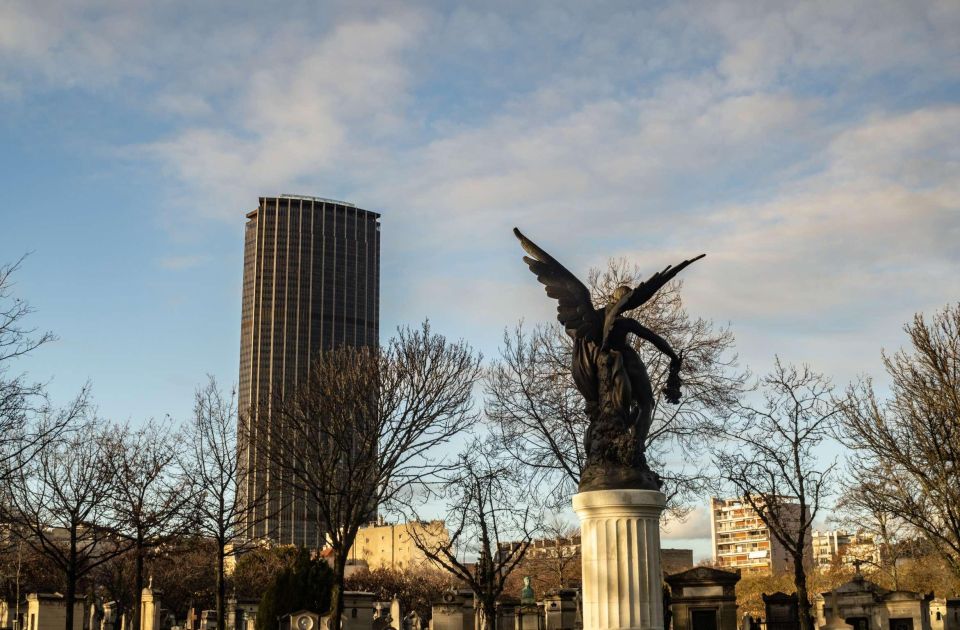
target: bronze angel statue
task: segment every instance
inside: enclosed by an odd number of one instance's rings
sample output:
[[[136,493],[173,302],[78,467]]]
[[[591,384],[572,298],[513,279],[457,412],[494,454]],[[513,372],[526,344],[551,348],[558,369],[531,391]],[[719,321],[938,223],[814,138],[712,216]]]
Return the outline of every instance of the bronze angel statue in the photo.
[[[585,410],[590,422],[584,438],[586,461],[580,480],[580,491],[621,488],[660,489],[660,477],[648,468],[644,455],[646,439],[652,422],[655,400],[653,389],[643,361],[627,338],[632,334],[651,344],[671,360],[664,395],[667,401],[676,404],[680,401],[680,371],[682,359],[664,339],[634,319],[621,315],[643,305],[682,270],[706,255],[701,255],[656,273],[636,287],[622,286],[616,289],[609,303],[604,308],[594,308],[588,288],[554,258],[514,228],[514,232],[527,254],[524,261],[545,287],[548,296],[558,301],[558,319],[573,341],[572,374],[575,385],[585,400]]]

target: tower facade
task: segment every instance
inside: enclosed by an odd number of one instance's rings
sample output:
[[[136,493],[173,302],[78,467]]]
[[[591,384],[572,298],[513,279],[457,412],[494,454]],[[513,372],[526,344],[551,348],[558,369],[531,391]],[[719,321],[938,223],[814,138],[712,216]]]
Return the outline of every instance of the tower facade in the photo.
[[[238,404],[240,413],[238,440],[240,498],[258,498],[246,512],[247,537],[316,548],[322,546],[322,533],[316,525],[316,510],[309,499],[284,482],[279,470],[254,444],[269,443],[271,423],[268,401],[303,382],[318,351],[343,345],[376,346],[379,335],[379,281],[380,215],[344,202],[312,197],[286,195],[260,198],[258,208],[246,215]]]

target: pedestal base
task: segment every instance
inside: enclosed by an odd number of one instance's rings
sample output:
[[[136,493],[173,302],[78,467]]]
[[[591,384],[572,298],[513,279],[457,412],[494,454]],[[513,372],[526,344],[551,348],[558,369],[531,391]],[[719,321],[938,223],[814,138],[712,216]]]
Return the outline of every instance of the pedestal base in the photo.
[[[663,599],[660,554],[659,519],[665,505],[665,495],[659,491],[621,489],[583,492],[573,496],[573,508],[581,522],[582,584],[583,630],[663,630]]]

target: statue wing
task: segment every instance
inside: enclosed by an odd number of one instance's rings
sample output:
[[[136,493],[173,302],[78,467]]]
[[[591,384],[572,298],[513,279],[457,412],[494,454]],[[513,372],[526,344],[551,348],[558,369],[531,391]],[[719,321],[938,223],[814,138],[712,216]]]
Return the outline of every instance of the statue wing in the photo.
[[[681,271],[691,264],[704,257],[707,254],[702,254],[693,258],[684,261],[675,266],[669,265],[661,271],[655,273],[621,298],[615,307],[607,312],[603,329],[603,338],[605,341],[617,317],[625,312],[637,308],[645,303],[657,293],[660,289],[677,275]]]
[[[570,335],[584,338],[599,343],[603,322],[602,313],[593,306],[589,291],[573,274],[546,252],[522,234],[518,229],[514,227],[514,233],[529,256],[525,256],[523,260],[541,283],[545,285],[547,296],[558,300],[558,319]]]
[[[646,280],[642,282],[635,288],[621,299],[614,310],[618,314],[637,308],[645,303],[680,272],[688,266],[707,255],[702,254],[691,259],[685,260],[674,267],[669,265],[661,271],[655,273]]]

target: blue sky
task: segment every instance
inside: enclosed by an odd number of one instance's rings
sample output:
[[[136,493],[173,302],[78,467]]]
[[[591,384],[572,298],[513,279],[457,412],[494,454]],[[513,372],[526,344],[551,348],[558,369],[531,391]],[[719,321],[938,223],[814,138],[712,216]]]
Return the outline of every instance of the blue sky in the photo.
[[[787,361],[807,362],[843,383],[861,373],[880,376],[879,351],[902,344],[901,326],[917,311],[930,312],[960,297],[960,4],[953,2],[510,2],[477,3],[33,1],[0,1],[0,258],[6,262],[33,251],[18,276],[18,292],[38,309],[32,323],[61,337],[22,364],[63,399],[89,378],[102,414],[118,419],[190,414],[192,390],[209,372],[232,384],[238,364],[242,226],[258,195],[297,193],[344,199],[383,214],[382,331],[429,316],[441,333],[465,337],[491,357],[504,328],[519,319],[548,319],[552,308],[528,275],[509,229],[517,225],[574,269],[583,271],[613,255],[626,255],[651,270],[704,250],[709,257],[686,275],[685,296],[691,313],[732,325],[742,359],[757,373],[769,369],[775,351]]]

